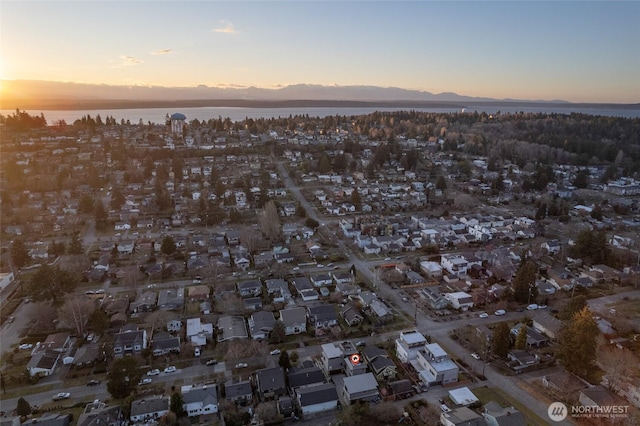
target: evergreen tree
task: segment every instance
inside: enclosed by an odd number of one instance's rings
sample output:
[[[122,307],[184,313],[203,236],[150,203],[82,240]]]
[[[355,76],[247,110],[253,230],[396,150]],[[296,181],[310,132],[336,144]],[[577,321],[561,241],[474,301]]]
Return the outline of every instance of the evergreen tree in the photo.
[[[515,348],[518,349],[522,349],[520,350],[526,349],[526,340],[527,336],[526,329],[526,324],[523,324],[518,333],[517,336],[515,343]]]
[[[107,229],[108,221],[108,214],[101,200],[98,200],[95,204],[95,209],[94,213],[95,217],[95,226],[97,230],[103,231]]]
[[[292,367],[291,366],[291,361],[289,355],[287,351],[282,351],[280,355],[278,363],[283,369],[287,370]]]
[[[170,255],[176,251],[176,245],[174,240],[172,236],[168,235],[163,238],[163,239],[161,243],[161,252],[165,254],[166,255]]]
[[[592,313],[587,306],[575,314],[570,321],[566,323],[561,332],[557,356],[566,370],[586,379],[594,369],[594,362],[596,358],[598,328]]]
[[[84,253],[84,248],[81,241],[80,242],[79,234],[78,232],[74,232],[72,236],[67,251],[68,254],[73,255],[79,255]]]
[[[77,280],[75,276],[68,271],[57,266],[50,266],[45,264],[38,268],[36,273],[32,277],[25,289],[27,294],[35,301],[41,301],[52,300],[55,302],[67,293],[74,291],[77,285]]]
[[[570,320],[577,313],[587,306],[587,300],[586,296],[582,295],[577,295],[569,300],[569,302],[559,311],[558,318],[562,320]]]
[[[517,272],[512,284],[513,290],[513,295],[515,300],[520,303],[529,303],[537,298],[537,288],[535,284],[536,272],[536,263],[530,260],[526,260],[521,265]]]
[[[505,357],[508,353],[510,346],[510,331],[508,326],[505,322],[501,322],[494,330],[491,342],[492,353],[500,357]]]
[[[15,267],[19,269],[26,265],[30,260],[30,256],[22,239],[18,238],[13,241],[11,248],[11,259]]]
[[[22,397],[20,397],[17,402],[16,413],[20,416],[27,416],[31,414],[32,410],[30,404]]]
[[[176,414],[177,418],[185,417],[186,413],[183,406],[184,402],[181,392],[173,392],[170,399],[170,411]]]
[[[139,369],[138,361],[133,357],[125,357],[114,360],[109,370],[109,380],[107,383],[107,390],[114,399],[121,399],[127,397],[134,391],[141,377],[141,373]]]

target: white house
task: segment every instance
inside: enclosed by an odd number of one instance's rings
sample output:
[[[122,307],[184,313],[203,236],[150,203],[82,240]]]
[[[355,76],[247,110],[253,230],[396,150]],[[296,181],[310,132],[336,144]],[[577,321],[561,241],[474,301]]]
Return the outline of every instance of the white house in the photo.
[[[466,311],[474,306],[473,297],[467,293],[463,292],[456,292],[452,293],[448,293],[444,294],[445,299],[449,301],[451,305],[454,309],[458,309],[464,311]]]
[[[183,400],[183,408],[189,417],[214,414],[218,412],[218,399],[216,387],[215,385],[204,385],[200,386],[186,385],[181,387],[181,391]]]
[[[153,420],[157,420],[169,411],[170,399],[169,397],[145,397],[131,402],[130,419],[132,423],[142,422],[146,423]]]
[[[423,349],[427,343],[426,338],[419,332],[415,330],[405,332],[401,332],[399,337],[396,341],[396,352],[397,356],[401,362],[406,363],[416,358],[419,351]]]

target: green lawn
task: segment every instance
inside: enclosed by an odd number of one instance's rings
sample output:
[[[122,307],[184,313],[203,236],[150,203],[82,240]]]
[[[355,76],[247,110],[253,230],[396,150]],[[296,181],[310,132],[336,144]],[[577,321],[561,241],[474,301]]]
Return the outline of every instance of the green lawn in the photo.
[[[521,412],[527,421],[527,425],[535,425],[546,424],[547,422],[527,407],[516,400],[512,399],[510,396],[500,389],[485,387],[473,388],[473,392],[479,399],[483,405],[491,401],[497,402],[500,406],[505,407],[513,406]]]

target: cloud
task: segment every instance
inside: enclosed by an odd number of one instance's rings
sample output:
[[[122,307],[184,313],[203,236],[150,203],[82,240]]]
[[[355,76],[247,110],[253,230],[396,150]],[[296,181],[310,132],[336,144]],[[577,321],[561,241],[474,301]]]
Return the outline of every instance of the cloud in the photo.
[[[118,68],[132,66],[137,65],[143,63],[143,61],[131,56],[125,55],[121,55],[118,59],[117,61],[110,61],[116,63],[111,67],[114,68]]]
[[[150,53],[153,55],[161,55],[168,54],[173,51],[171,50],[173,49],[159,49],[161,50],[157,50]]]
[[[234,28],[234,24],[230,22],[225,20],[221,20],[220,23],[224,26],[221,28],[216,28],[212,30],[213,32],[229,34],[235,34],[239,32]]]

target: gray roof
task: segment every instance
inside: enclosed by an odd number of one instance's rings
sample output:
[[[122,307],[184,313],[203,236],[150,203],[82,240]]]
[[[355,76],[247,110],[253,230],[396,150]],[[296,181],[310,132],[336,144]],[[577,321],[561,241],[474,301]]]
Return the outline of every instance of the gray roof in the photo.
[[[338,396],[336,388],[333,383],[321,383],[298,388],[296,391],[301,406],[308,406],[338,400]]]
[[[227,399],[232,399],[240,397],[244,397],[248,395],[252,395],[252,389],[251,384],[247,379],[246,381],[242,381],[235,383],[231,381],[226,382],[224,386],[225,386],[225,395]]]
[[[324,383],[326,380],[324,374],[320,368],[316,366],[312,366],[314,367],[299,369],[292,369],[289,371],[288,378],[289,387],[293,389],[302,386],[319,383]]]
[[[291,308],[280,310],[280,319],[285,326],[289,326],[306,323],[306,312],[305,308],[300,307]]]
[[[148,413],[154,413],[169,410],[169,397],[153,397],[151,398],[144,398],[136,400],[131,403],[131,408],[130,413],[130,417],[144,415]]]
[[[197,402],[201,402],[205,405],[212,404],[216,405],[218,401],[216,386],[214,385],[205,386],[190,389],[190,390],[183,392],[182,397],[185,404],[193,403]]]
[[[257,371],[256,375],[258,383],[258,388],[260,392],[268,392],[274,390],[281,389],[285,389],[285,382],[284,369],[281,367],[276,367],[272,368],[268,368]]]

